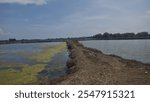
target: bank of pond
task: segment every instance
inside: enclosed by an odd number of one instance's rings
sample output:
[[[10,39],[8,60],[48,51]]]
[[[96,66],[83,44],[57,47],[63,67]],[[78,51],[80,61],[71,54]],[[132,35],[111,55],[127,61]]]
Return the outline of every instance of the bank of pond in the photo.
[[[18,85],[27,84],[42,84],[41,78],[42,79],[54,79],[63,76],[67,74],[67,70],[66,63],[69,58],[67,49],[65,41],[64,43],[57,42],[53,43],[51,42],[49,43],[34,43],[16,44],[0,45],[0,84],[8,85],[11,84],[20,84]],[[150,63],[150,53],[149,55],[150,49],[150,40],[108,40],[110,41],[104,40],[98,40],[94,41],[83,41],[81,42],[84,46],[98,49],[107,54],[114,54],[122,57],[127,59],[131,59],[143,62],[144,63]]]
[[[63,74],[65,73],[66,67],[65,63],[67,60],[67,52],[65,43],[46,43],[40,44],[42,43],[37,43],[35,44],[16,44],[6,45],[0,46],[1,50],[0,51],[0,84],[40,84],[39,77],[51,78],[58,77]]]

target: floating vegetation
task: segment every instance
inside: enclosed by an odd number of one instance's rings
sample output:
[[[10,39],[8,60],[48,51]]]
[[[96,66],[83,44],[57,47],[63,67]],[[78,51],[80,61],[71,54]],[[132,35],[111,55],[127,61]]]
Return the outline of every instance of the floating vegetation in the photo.
[[[15,70],[12,69],[0,71],[0,84],[21,84],[19,85],[24,84],[38,84],[38,80],[37,78],[38,72],[39,72],[44,69],[45,65],[46,64],[41,64],[31,65],[26,64],[22,65],[22,71],[19,71],[19,72]]]
[[[51,79],[59,77],[65,75],[67,70],[66,63],[68,59],[68,55],[66,50],[64,51],[63,51],[60,53],[54,56],[52,60],[46,65],[44,70],[42,70],[39,74],[39,78],[43,78],[41,79],[46,78]]]
[[[44,63],[49,62],[54,55],[64,50],[66,47],[65,43],[64,43],[51,47],[48,46],[38,47],[43,50],[42,52],[27,54],[24,55],[24,56],[37,62],[43,62]]]
[[[1,55],[7,54],[4,52],[0,52],[0,56]]]
[[[10,68],[11,66],[11,68],[16,67],[20,67],[25,64],[21,63],[9,63],[5,61],[0,61],[0,67],[6,67]]]
[[[17,85],[28,84],[39,84],[38,76],[39,72],[40,72],[48,65],[44,63],[51,61],[52,57],[58,53],[62,52],[66,47],[65,43],[63,43],[53,46],[46,46],[40,47],[38,48],[43,50],[41,52],[29,53],[20,53],[17,55],[28,58],[29,59],[37,62],[37,64],[18,63],[16,61],[15,63],[0,61],[0,68],[6,68],[6,70],[0,70],[0,84],[6,85],[13,84]],[[15,68],[20,68],[20,70],[15,70]]]

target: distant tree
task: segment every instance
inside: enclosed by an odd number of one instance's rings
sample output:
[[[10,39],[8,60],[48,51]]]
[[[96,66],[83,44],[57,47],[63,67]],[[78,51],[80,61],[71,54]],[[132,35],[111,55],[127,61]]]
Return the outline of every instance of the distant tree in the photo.
[[[113,34],[106,32],[103,34],[100,33],[95,35],[94,34],[93,38],[98,39],[103,39],[107,40],[116,39],[150,39],[150,34],[147,33],[149,32],[141,32],[136,34],[134,33],[121,33],[123,34],[119,33],[115,33]]]
[[[9,42],[15,42],[17,40],[15,38],[11,38],[10,37]]]
[[[93,38],[102,38],[102,34],[100,33],[95,35],[94,34]]]
[[[110,38],[110,34],[107,32],[106,31],[103,35],[103,39],[109,39]]]
[[[115,33],[114,35],[113,33],[113,38],[116,39],[122,39],[122,37],[120,33]]]
[[[139,32],[141,33],[137,33],[136,36],[141,38],[148,37],[149,36],[148,32]]]
[[[123,38],[127,39],[132,38],[134,38],[135,34],[133,33],[124,33],[122,34]]]

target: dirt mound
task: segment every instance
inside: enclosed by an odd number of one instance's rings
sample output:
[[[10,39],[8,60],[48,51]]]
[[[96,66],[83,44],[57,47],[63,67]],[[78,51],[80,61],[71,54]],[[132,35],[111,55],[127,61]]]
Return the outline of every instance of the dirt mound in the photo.
[[[70,84],[74,85],[77,84],[86,85],[88,84],[93,85],[91,84],[98,85],[114,85],[121,84],[125,85],[125,84],[129,85],[142,84],[149,84],[150,86],[150,65],[148,64],[144,64],[140,62],[131,60],[124,59],[120,57],[113,55],[108,55],[104,54],[100,51],[95,49],[89,48],[84,47],[82,44],[77,41],[67,41],[67,45],[69,52],[70,59],[67,63],[68,68],[68,72],[69,74],[60,78],[55,80],[53,84]]]

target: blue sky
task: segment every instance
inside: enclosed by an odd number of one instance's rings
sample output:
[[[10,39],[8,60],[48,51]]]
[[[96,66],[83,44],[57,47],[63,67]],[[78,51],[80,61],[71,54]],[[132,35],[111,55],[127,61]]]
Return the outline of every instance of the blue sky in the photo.
[[[70,37],[89,36],[101,32],[99,33],[109,32],[113,33],[120,32],[120,33],[127,32],[133,32],[138,33],[136,32],[146,31],[150,32],[150,0],[0,0],[0,39],[17,38],[17,39],[48,38]]]

